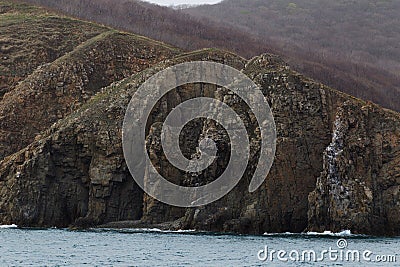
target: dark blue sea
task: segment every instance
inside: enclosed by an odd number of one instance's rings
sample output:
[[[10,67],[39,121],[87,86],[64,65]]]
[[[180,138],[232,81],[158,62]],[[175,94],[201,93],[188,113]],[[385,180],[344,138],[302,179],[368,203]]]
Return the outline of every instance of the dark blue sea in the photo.
[[[0,226],[0,266],[400,266],[400,238],[388,238],[354,235],[347,231],[341,233],[269,234],[258,236],[219,234],[188,231],[163,231],[156,229],[127,229],[123,230],[107,229],[96,229],[84,231],[77,231],[65,229],[21,229],[15,226]]]

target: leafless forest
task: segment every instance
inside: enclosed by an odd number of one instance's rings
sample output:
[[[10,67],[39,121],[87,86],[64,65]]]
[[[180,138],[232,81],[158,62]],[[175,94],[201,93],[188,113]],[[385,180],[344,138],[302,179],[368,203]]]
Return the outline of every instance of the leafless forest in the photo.
[[[375,102],[385,107],[400,111],[400,20],[398,14],[400,2],[388,0],[355,0],[351,1],[309,0],[226,0],[217,5],[203,6],[180,10],[176,10],[133,0],[26,0],[29,2],[48,7],[54,10],[83,19],[97,22],[120,29],[144,35],[189,50],[212,47],[230,50],[248,58],[265,52],[279,54],[296,70],[337,89],[361,98]]]

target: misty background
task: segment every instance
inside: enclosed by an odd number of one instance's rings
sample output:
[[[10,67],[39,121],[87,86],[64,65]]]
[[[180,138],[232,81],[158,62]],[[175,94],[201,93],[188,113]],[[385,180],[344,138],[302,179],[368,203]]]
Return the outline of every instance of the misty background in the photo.
[[[191,5],[210,4],[216,4],[222,1],[220,0],[194,0],[190,1],[182,0],[146,0],[146,2],[148,2],[156,4],[165,6],[178,5]]]

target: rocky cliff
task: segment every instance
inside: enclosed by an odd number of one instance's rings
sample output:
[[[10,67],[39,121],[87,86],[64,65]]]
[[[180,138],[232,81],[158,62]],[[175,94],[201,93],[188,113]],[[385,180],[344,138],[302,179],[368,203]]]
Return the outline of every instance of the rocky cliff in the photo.
[[[228,52],[210,49],[181,54],[178,50],[153,41],[112,31],[106,31],[90,39],[65,56],[39,68],[3,97],[0,107],[4,112],[1,122],[3,133],[16,122],[15,134],[3,137],[3,153],[6,157],[0,162],[0,223],[27,226],[87,227],[91,226],[134,227],[148,226],[259,234],[266,232],[301,232],[305,230],[338,230],[349,229],[357,233],[376,234],[400,234],[398,223],[400,216],[400,115],[342,93],[315,82],[293,71],[278,57],[271,55],[261,55],[249,61]],[[258,160],[260,140],[259,132],[246,105],[226,89],[211,84],[188,84],[168,93],[154,108],[147,127],[147,147],[154,165],[175,183],[188,186],[207,183],[218,177],[229,159],[229,142],[225,131],[218,125],[202,120],[193,121],[185,127],[180,142],[183,154],[189,158],[195,156],[199,138],[206,135],[216,140],[219,157],[208,169],[194,175],[182,172],[170,166],[163,155],[160,145],[160,127],[169,111],[185,100],[202,95],[221,100],[241,115],[251,140],[251,160],[243,178],[229,194],[214,203],[202,207],[185,209],[165,205],[148,196],[136,185],[127,168],[122,150],[122,124],[126,108],[132,96],[144,81],[159,71],[177,63],[204,60],[227,64],[245,73],[259,85],[272,110],[277,130],[277,148],[275,162],[265,182],[256,192],[248,193],[248,186]]]
[[[309,228],[316,231],[350,229],[357,233],[365,233],[398,235],[400,231],[400,197],[400,129],[400,115],[393,112],[385,111],[374,105],[355,105],[351,101],[346,101],[338,108],[334,122],[332,140],[324,153],[323,171],[317,180],[316,189],[309,195]]]

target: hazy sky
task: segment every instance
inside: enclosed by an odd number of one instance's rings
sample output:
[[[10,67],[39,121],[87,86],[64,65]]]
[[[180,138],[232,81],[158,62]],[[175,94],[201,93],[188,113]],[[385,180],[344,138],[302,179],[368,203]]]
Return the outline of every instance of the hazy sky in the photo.
[[[221,0],[189,0],[191,1],[185,0],[145,0],[145,1],[158,4],[167,6],[172,5],[191,4],[215,4],[219,2],[221,2]]]

